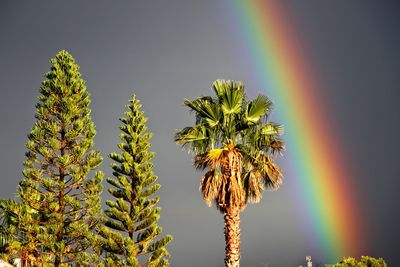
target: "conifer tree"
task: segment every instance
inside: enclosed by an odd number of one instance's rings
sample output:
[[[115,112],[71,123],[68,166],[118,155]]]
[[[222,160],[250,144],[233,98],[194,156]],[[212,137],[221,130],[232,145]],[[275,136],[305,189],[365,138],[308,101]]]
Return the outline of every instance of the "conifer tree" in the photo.
[[[166,258],[169,254],[165,246],[173,239],[170,235],[155,240],[162,232],[161,227],[157,225],[159,218],[160,207],[155,206],[159,200],[159,196],[151,197],[161,186],[156,183],[157,177],[152,171],[153,167],[151,160],[155,154],[148,151],[151,145],[149,141],[152,135],[147,129],[146,124],[147,118],[145,117],[138,99],[133,95],[125,113],[125,117],[121,117],[122,126],[119,127],[122,132],[119,136],[122,142],[118,144],[119,153],[112,153],[108,156],[113,160],[112,166],[114,178],[107,178],[107,182],[112,186],[108,190],[115,199],[106,201],[108,208],[105,212],[106,216],[102,234],[105,240],[103,247],[106,255],[105,260],[106,266],[170,266]]]
[[[100,239],[95,230],[101,218],[101,209],[102,173],[96,170],[103,160],[98,151],[91,150],[94,144],[95,128],[91,118],[89,94],[86,90],[86,85],[79,72],[79,67],[71,55],[65,51],[60,51],[51,62],[51,70],[45,74],[45,79],[40,88],[39,101],[36,105],[35,123],[28,137],[24,176],[19,185],[18,192],[22,208],[19,209],[19,229],[23,237],[13,242],[10,246],[13,251],[19,251],[23,264],[27,266],[94,266]]]
[[[18,204],[12,199],[0,199],[0,258],[3,259],[7,252],[9,243],[11,243],[14,239],[15,232],[14,227],[18,219],[18,214],[15,213]]]

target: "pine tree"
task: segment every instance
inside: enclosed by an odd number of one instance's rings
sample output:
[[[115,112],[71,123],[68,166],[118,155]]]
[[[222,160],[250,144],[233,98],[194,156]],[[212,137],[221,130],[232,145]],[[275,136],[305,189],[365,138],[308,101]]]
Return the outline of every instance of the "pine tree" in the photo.
[[[45,79],[40,88],[39,101],[36,105],[35,123],[28,137],[26,157],[24,164],[23,178],[19,185],[18,192],[22,207],[19,211],[19,231],[23,233],[22,238],[10,245],[14,252],[19,251],[23,264],[29,266],[70,266],[75,265],[84,266],[95,265],[100,238],[95,231],[101,217],[101,209],[102,173],[96,170],[103,160],[98,151],[91,150],[94,144],[95,128],[91,118],[89,94],[86,90],[86,85],[79,72],[79,67],[71,55],[65,51],[60,51],[51,62],[51,70],[45,74]]]
[[[7,255],[8,245],[14,240],[15,230],[14,226],[18,220],[18,214],[15,213],[18,204],[12,199],[0,199],[0,259],[4,259]]]
[[[168,235],[155,241],[153,240],[162,233],[162,229],[158,224],[160,208],[156,206],[159,200],[158,196],[150,198],[161,186],[156,183],[157,177],[152,170],[154,165],[150,162],[156,153],[147,151],[151,145],[149,141],[152,135],[147,129],[145,124],[147,120],[137,98],[133,94],[124,117],[119,118],[123,125],[119,127],[122,132],[119,136],[122,141],[118,146],[120,153],[112,153],[108,156],[113,160],[112,166],[114,178],[107,178],[107,182],[112,186],[108,190],[115,199],[106,201],[106,205],[110,208],[105,211],[106,216],[102,234],[105,240],[103,248],[106,253],[105,266],[170,266],[166,258],[169,254],[165,246],[172,240],[172,236]]]

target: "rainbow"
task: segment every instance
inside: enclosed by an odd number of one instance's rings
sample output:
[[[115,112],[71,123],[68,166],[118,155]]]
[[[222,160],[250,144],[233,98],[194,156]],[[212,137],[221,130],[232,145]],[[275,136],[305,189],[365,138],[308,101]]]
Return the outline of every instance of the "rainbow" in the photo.
[[[249,64],[246,68],[262,87],[267,89],[266,94],[271,97],[282,118],[285,129],[285,139],[287,146],[285,156],[294,170],[291,177],[285,178],[295,180],[297,193],[303,201],[294,200],[305,205],[298,207],[308,214],[305,224],[312,236],[312,241],[319,250],[319,254],[325,262],[331,262],[339,259],[343,256],[358,256],[365,246],[361,242],[362,228],[357,193],[351,179],[351,172],[346,166],[346,155],[333,129],[335,129],[329,117],[321,95],[321,85],[311,71],[306,58],[306,53],[301,41],[294,28],[288,12],[284,7],[281,1],[246,0],[224,1],[224,9],[231,10],[230,25],[239,35],[236,41],[241,42],[240,49],[241,57],[245,56]]]

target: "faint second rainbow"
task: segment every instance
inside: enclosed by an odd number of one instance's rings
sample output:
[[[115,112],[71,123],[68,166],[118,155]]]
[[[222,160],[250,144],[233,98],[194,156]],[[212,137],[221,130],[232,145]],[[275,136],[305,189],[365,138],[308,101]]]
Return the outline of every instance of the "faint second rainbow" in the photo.
[[[280,1],[246,0],[227,1],[227,5],[233,5],[234,17],[238,19],[237,23],[242,39],[242,52],[248,56],[255,74],[262,86],[266,88],[266,94],[270,96],[281,110],[285,128],[285,140],[287,144],[287,152],[290,156],[296,177],[289,177],[297,180],[298,189],[303,199],[310,218],[308,227],[313,234],[313,239],[322,250],[324,260],[331,261],[344,256],[358,255],[362,251],[361,237],[362,225],[358,212],[357,195],[352,184],[350,172],[345,166],[345,149],[341,148],[337,137],[332,130],[332,125],[322,99],[319,95],[321,86],[309,70],[301,40],[290,22],[287,12]]]

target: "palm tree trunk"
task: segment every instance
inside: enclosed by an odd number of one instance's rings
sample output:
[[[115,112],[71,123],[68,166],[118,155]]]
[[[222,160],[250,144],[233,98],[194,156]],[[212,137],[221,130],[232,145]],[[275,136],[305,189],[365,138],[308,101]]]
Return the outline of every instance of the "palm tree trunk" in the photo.
[[[225,210],[224,215],[224,222],[225,232],[224,230],[226,244],[225,263],[225,267],[239,267],[240,263],[240,209],[236,207],[232,207],[234,208],[229,208]]]

